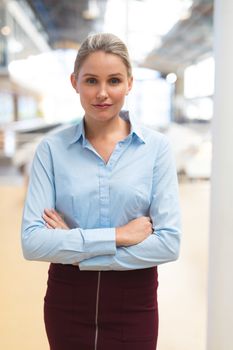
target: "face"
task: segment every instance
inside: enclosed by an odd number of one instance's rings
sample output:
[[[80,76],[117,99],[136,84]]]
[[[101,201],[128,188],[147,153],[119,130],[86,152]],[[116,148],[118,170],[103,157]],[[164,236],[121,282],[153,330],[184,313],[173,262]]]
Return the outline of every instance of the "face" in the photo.
[[[80,100],[85,113],[85,118],[94,121],[94,120],[103,122],[119,116],[119,113],[124,103],[125,96],[128,94],[132,86],[132,77],[129,78],[127,74],[127,69],[121,58],[117,55],[106,53],[102,51],[98,51],[88,55],[81,67],[78,76],[78,78],[73,75],[71,77],[71,82],[77,93],[80,93]]]

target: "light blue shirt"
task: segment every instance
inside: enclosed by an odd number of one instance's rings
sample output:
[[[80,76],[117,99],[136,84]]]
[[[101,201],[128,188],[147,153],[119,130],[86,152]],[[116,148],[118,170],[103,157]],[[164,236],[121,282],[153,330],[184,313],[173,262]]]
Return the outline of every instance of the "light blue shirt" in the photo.
[[[175,164],[170,145],[166,137],[160,133],[130,121],[131,127],[130,134],[123,140],[117,144],[108,162],[105,162],[85,137],[84,124],[82,120],[80,124],[71,126],[45,137],[38,147],[33,162],[28,191],[24,209],[22,228],[22,242],[23,252],[26,259],[66,264],[79,263],[80,270],[124,270],[146,268],[178,259],[180,236],[180,216],[177,179]],[[116,247],[115,234],[115,228],[126,224],[130,221],[141,216],[150,216],[153,224],[153,233],[141,243],[127,247]],[[42,215],[45,208],[54,208],[63,215],[70,229],[48,229],[45,225]],[[121,112],[121,117],[127,120],[129,117],[127,112]]]

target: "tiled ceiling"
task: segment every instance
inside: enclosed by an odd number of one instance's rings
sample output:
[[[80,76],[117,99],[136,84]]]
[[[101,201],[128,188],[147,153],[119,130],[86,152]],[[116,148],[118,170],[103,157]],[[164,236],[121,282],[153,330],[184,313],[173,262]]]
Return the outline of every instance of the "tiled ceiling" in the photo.
[[[182,71],[187,66],[196,62],[208,55],[212,54],[213,48],[213,0],[201,0],[194,2],[189,18],[179,21],[165,37],[164,36],[160,47],[153,50],[142,64],[147,67],[153,68],[161,71],[165,73]]]
[[[52,48],[63,47],[72,47],[78,46],[89,33],[94,32],[102,31],[104,17],[106,4],[106,0],[93,1],[83,0],[26,0],[41,23],[48,36],[50,44]]]
[[[173,71],[176,72],[199,59],[199,58],[212,52],[213,0],[193,0],[193,4],[190,10],[189,16],[180,20],[172,29],[168,34],[163,37],[161,45],[150,53],[142,64],[142,66],[156,69],[165,73]],[[80,43],[89,33],[103,30],[104,17],[106,8],[107,0],[58,0],[26,0],[37,17],[45,31],[47,32],[50,44],[52,48],[60,48],[77,47]],[[119,18],[119,26],[121,24]],[[95,16],[97,10],[98,14]]]

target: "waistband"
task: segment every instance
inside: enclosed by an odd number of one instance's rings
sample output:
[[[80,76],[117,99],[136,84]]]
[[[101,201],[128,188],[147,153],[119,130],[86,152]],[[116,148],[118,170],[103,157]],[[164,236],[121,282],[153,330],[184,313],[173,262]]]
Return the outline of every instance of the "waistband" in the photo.
[[[158,277],[157,266],[149,268],[136,270],[118,271],[101,271],[101,279],[105,281],[111,287],[123,286],[127,288],[142,288],[147,286],[151,284],[158,284]],[[81,271],[78,266],[51,263],[49,269],[49,278],[50,278],[62,281],[65,283],[80,284],[85,284],[89,285],[93,282],[95,283],[98,277],[99,271]]]

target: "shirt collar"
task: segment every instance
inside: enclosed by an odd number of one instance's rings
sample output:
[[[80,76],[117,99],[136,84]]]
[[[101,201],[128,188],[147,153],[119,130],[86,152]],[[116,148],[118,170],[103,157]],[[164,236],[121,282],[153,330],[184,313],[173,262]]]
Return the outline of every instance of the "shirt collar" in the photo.
[[[130,122],[131,127],[130,130],[130,135],[135,135],[141,143],[145,143],[145,139],[142,133],[142,131],[139,124],[135,123],[134,121],[130,119],[128,111],[122,110],[119,115],[123,119]],[[75,134],[74,135],[70,141],[70,144],[72,144],[79,141],[80,140],[82,140],[83,146],[86,142],[85,134],[84,121],[84,117],[79,124],[77,126],[75,130]]]
[[[125,120],[130,122],[131,127],[130,128],[130,135],[135,135],[141,143],[145,143],[145,139],[143,135],[142,130],[139,124],[137,124],[134,120],[130,118],[129,112],[125,110],[122,110],[120,113],[120,117]]]
[[[84,142],[85,138],[85,134],[84,123],[84,119],[82,119],[79,124],[77,124],[75,129],[74,136],[71,138],[70,143],[71,144],[72,144],[79,141],[81,138]]]

